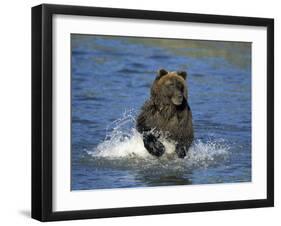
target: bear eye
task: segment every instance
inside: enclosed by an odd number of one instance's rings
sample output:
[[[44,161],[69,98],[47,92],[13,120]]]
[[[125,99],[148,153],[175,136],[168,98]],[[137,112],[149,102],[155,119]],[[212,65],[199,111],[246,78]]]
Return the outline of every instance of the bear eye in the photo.
[[[177,86],[179,90],[183,92],[184,90],[184,86],[180,84]]]

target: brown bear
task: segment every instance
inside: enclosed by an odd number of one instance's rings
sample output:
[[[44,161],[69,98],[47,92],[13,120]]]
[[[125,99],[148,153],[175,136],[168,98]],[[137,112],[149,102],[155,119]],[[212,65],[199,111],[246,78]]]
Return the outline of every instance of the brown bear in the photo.
[[[168,140],[176,142],[175,152],[179,158],[184,158],[194,138],[191,110],[188,103],[188,92],[186,82],[187,73],[183,71],[169,72],[164,69],[160,69],[151,87],[151,95],[149,100],[145,102],[137,119],[136,127],[138,132],[142,134],[144,145],[150,154],[158,157],[162,156],[165,151],[165,147],[160,141],[163,137]]]

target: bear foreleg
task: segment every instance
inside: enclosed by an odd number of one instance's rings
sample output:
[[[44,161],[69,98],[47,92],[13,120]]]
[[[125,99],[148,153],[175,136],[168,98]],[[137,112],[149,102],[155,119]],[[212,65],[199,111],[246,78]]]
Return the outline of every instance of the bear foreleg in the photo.
[[[151,154],[155,156],[159,157],[163,155],[165,151],[165,147],[164,146],[153,134],[149,133],[147,134],[143,134],[143,138],[144,146],[148,151]]]
[[[176,146],[176,150],[175,150],[178,157],[180,158],[184,158],[186,155],[187,149],[188,148],[184,145],[177,144]]]

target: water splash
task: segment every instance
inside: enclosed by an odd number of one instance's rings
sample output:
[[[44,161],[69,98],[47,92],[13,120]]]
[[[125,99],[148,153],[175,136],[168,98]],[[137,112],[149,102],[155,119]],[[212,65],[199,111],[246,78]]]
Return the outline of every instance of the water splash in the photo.
[[[223,162],[227,160],[229,155],[229,146],[222,140],[213,141],[211,140],[204,142],[201,140],[195,140],[184,159],[177,158],[175,151],[175,143],[168,142],[167,140],[161,140],[165,147],[165,153],[160,158],[150,155],[143,145],[142,135],[137,132],[135,128],[135,113],[132,109],[125,112],[121,118],[115,121],[107,127],[107,133],[105,139],[93,150],[87,151],[88,157],[90,156],[95,163],[99,162],[98,165],[102,167],[108,166],[110,167],[127,168],[125,169],[136,168],[149,169],[153,168],[169,170],[177,170],[179,171],[188,169],[192,169],[200,167],[206,168]]]

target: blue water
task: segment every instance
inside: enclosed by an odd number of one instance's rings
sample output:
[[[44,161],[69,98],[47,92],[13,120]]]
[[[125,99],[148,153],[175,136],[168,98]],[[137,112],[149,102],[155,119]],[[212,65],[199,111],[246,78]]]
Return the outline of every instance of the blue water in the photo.
[[[251,181],[251,50],[250,43],[235,43],[204,41],[172,40],[76,35],[72,35],[72,69],[72,153],[71,190],[156,186],[221,183],[247,182]],[[189,94],[189,101],[193,114],[193,120],[195,135],[194,143],[185,159],[181,159],[164,157],[159,159],[151,156],[145,150],[140,136],[134,129],[135,118],[145,100],[149,98],[150,87],[159,68],[164,68],[171,71],[176,70],[188,70],[187,82]]]

